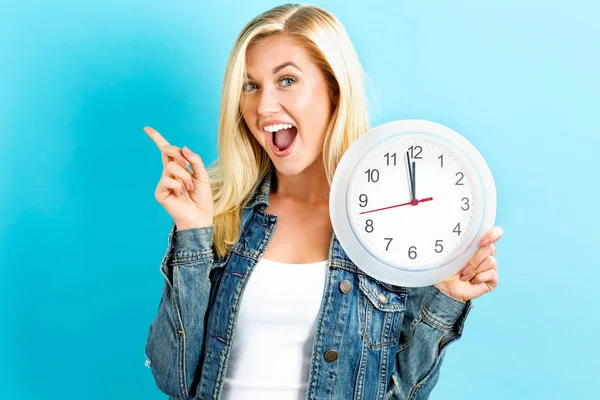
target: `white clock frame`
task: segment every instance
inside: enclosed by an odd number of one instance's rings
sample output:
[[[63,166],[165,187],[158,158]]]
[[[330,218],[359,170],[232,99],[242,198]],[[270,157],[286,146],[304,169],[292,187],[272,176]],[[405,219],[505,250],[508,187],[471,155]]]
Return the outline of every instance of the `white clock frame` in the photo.
[[[428,286],[443,281],[461,270],[478,249],[480,238],[493,227],[496,215],[496,190],[494,180],[489,167],[480,153],[466,138],[448,127],[431,121],[421,120],[396,120],[373,128],[356,140],[344,154],[337,167],[331,186],[329,205],[331,222],[335,233],[345,252],[356,265],[367,274],[383,282],[399,286],[412,287]],[[351,225],[348,204],[349,183],[360,160],[381,142],[400,135],[409,135],[415,138],[422,137],[429,141],[437,142],[452,153],[465,166],[472,184],[473,195],[480,205],[475,212],[473,222],[462,244],[442,260],[443,264],[436,262],[424,266],[417,271],[389,264],[372,252],[361,243]]]

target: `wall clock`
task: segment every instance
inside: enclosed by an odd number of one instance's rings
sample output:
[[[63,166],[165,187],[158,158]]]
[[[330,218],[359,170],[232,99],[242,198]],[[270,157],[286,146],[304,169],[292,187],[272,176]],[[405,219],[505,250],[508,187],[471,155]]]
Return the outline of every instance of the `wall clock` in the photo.
[[[463,268],[479,247],[479,239],[493,227],[496,211],[496,188],[491,172],[481,154],[466,138],[444,125],[424,120],[398,120],[375,127],[356,140],[344,154],[335,172],[330,191],[330,216],[335,234],[350,259],[367,274],[381,281],[395,285],[413,287],[430,285],[443,281]]]

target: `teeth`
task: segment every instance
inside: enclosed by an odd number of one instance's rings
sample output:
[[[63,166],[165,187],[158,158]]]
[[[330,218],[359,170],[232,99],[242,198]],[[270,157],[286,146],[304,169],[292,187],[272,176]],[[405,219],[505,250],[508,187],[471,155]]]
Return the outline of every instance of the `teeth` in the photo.
[[[288,129],[292,127],[294,125],[290,124],[275,124],[277,125],[272,125],[264,127],[264,130],[268,132],[276,132],[283,129]]]

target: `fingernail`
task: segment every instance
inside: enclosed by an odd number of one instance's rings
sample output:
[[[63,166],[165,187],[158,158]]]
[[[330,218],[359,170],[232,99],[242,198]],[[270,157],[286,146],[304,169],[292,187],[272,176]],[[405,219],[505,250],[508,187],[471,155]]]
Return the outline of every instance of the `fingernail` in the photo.
[[[189,155],[190,153],[191,155],[191,151],[185,146],[184,145],[183,150],[184,152]]]
[[[489,237],[487,237],[483,240],[482,245],[483,246],[488,246],[486,245],[490,244],[491,241]]]
[[[465,276],[469,275],[472,269],[470,265],[468,265],[463,271],[462,275]]]

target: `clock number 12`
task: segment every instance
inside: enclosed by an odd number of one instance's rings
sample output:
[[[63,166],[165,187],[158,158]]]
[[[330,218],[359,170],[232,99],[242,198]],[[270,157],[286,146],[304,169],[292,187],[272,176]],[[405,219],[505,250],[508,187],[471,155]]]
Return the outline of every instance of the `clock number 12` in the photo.
[[[410,151],[410,158],[413,159],[422,159],[422,157],[420,155],[423,149],[421,146],[411,146],[407,149]],[[415,155],[415,151],[417,151],[417,152]]]

